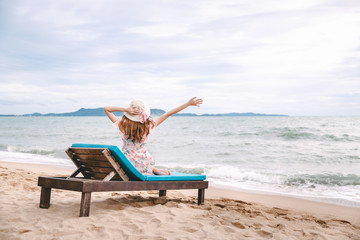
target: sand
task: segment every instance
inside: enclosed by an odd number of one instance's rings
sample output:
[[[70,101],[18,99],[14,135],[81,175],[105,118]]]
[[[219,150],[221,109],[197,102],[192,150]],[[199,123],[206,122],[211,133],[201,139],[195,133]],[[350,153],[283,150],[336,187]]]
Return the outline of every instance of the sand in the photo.
[[[281,196],[244,193],[210,187],[206,192],[205,204],[200,206],[196,204],[196,191],[168,191],[167,196],[159,198],[157,191],[139,192],[117,192],[93,193],[90,213],[90,217],[78,218],[81,193],[58,190],[52,190],[51,203],[50,209],[39,209],[40,188],[37,184],[37,176],[65,176],[71,173],[71,169],[42,165],[0,162],[0,239],[337,239],[360,239],[360,208],[346,207]]]

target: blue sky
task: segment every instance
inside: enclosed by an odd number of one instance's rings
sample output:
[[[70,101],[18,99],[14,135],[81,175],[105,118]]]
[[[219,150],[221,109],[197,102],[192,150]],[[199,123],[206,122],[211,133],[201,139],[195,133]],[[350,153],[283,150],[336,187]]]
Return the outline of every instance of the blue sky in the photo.
[[[143,99],[150,107],[168,110],[181,104],[192,96],[198,96],[204,99],[203,107],[189,109],[185,112],[205,113],[252,112],[297,115],[360,115],[360,4],[358,0],[348,1],[291,0],[287,1],[273,0],[235,0],[157,1],[153,0],[133,1],[89,1],[1,0],[0,5],[0,114],[18,114],[38,112],[42,113],[75,111],[81,107],[92,108],[108,105],[123,105],[132,99]]]

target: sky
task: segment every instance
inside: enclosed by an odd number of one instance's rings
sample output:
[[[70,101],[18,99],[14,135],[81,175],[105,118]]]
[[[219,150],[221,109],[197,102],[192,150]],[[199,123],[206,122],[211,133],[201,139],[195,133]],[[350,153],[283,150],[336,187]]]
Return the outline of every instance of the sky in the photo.
[[[123,106],[132,99],[142,99],[149,107],[169,110],[182,104],[192,97],[200,97],[205,101],[200,108],[190,107],[183,112],[202,113],[248,112],[282,114],[297,116],[360,116],[360,2],[356,0],[169,0],[133,0],[129,1],[115,0],[59,0],[55,1],[37,0],[0,0],[0,114],[51,113],[73,112],[81,108],[95,108],[109,105]]]

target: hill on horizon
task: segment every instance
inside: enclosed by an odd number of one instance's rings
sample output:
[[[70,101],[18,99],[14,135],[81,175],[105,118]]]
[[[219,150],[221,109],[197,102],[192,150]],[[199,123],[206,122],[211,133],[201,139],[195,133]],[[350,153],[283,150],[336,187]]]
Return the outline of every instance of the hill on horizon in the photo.
[[[106,115],[102,107],[100,108],[81,108],[78,110],[74,112],[62,113],[51,113],[43,114],[36,112],[31,114],[13,115],[0,115],[0,117],[8,117],[13,116],[26,117],[30,116],[31,117],[36,117],[57,116],[106,116]],[[183,117],[190,116],[287,116],[289,115],[275,114],[270,114],[254,113],[250,112],[244,113],[240,113],[232,112],[234,113],[214,114],[202,114],[200,115],[192,113],[180,113],[173,115],[176,116],[185,116]],[[151,109],[151,115],[157,116],[161,115],[165,113],[165,111],[161,109]],[[115,115],[120,115],[121,117],[124,113],[118,113]]]

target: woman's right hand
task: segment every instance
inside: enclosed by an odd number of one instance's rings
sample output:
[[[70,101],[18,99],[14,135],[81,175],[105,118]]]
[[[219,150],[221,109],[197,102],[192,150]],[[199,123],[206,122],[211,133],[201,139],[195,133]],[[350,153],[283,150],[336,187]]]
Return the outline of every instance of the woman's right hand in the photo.
[[[200,104],[204,103],[202,102],[204,101],[200,98],[195,97],[191,98],[188,102],[189,106],[195,106],[200,107]]]

